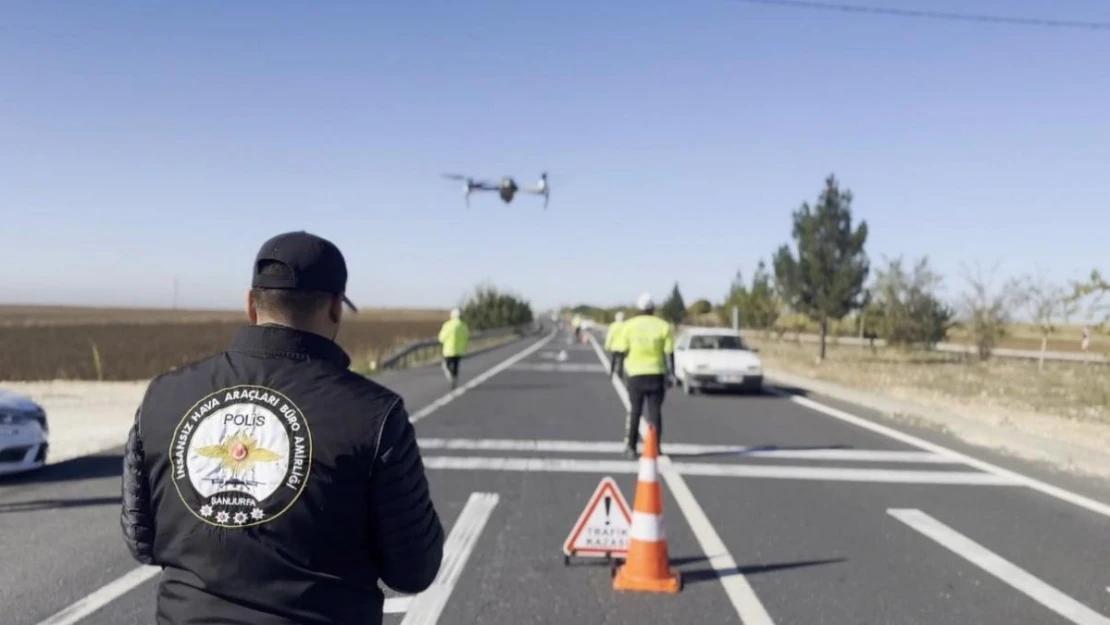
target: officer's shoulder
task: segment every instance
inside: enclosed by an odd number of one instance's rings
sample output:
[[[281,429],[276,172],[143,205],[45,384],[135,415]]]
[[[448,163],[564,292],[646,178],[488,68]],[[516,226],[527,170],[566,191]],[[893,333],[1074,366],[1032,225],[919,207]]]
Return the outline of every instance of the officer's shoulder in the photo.
[[[220,352],[179,365],[154,376],[149,380],[144,396],[144,403],[154,391],[164,386],[191,381],[190,379],[198,376],[207,378],[211,368],[216,366],[224,358],[225,352]]]
[[[354,371],[348,369],[340,373],[338,378],[339,386],[349,394],[346,399],[364,404],[368,407],[374,407],[386,411],[392,410],[398,406],[403,407],[404,403],[400,394],[386,386]]]

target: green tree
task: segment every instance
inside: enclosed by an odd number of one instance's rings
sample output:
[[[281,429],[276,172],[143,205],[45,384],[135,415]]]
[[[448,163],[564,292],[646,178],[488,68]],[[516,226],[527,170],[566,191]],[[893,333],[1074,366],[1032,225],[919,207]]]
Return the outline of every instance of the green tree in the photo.
[[[750,287],[743,283],[742,274],[738,271],[723,304],[718,313],[722,324],[731,325],[733,307],[738,307],[741,326],[756,329],[767,329],[773,326],[781,314],[781,306],[775,292],[771,277],[767,270],[765,262],[761,259],[758,263]]]
[[[907,271],[903,265],[903,258],[888,259],[886,268],[877,271],[873,293],[874,301],[869,308],[878,312],[878,332],[890,345],[907,346],[924,343],[930,345],[943,341],[954,324],[955,311],[941,300],[936,293],[943,279],[929,267],[928,258],[923,257],[915,262],[912,271]]]
[[[681,294],[678,283],[676,282],[670,294],[659,309],[660,316],[674,324],[678,324],[682,322],[686,315],[686,306]]]
[[[793,215],[792,235],[797,245],[797,258],[792,253],[788,245],[781,246],[774,257],[776,284],[782,297],[792,309],[804,314],[820,325],[819,359],[825,359],[829,321],[841,318],[860,307],[864,284],[869,272],[869,261],[863,248],[869,231],[864,220],[853,231],[851,209],[852,194],[849,190],[841,191],[834,176],[830,175],[815,207],[805,203]]]
[[[502,292],[492,285],[484,284],[478,287],[460,307],[462,319],[475,331],[528,324],[533,321],[533,310],[528,302],[513,294]]]
[[[741,308],[741,315],[748,327],[759,329],[767,329],[772,327],[779,318],[781,307],[775,293],[775,289],[772,283],[772,279],[762,258],[758,263],[747,298],[746,305]]]
[[[1110,284],[1098,269],[1092,270],[1088,279],[1072,283],[1073,292],[1072,298],[1078,308],[1085,304],[1084,315],[1090,318],[1101,318],[1096,327],[1105,330],[1110,321],[1110,304],[1106,303],[1106,298],[1110,293]]]
[[[699,299],[690,305],[688,312],[689,315],[696,316],[704,315],[712,312],[713,308],[712,304],[707,299]]]

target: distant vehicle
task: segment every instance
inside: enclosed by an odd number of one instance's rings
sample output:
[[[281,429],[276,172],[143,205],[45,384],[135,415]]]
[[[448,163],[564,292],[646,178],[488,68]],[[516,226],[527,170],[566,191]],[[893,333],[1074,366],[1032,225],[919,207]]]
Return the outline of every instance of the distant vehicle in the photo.
[[[702,389],[742,390],[756,392],[762,391],[763,377],[762,363],[755,349],[745,344],[737,330],[722,328],[686,328],[676,337],[675,352],[675,375],[685,394],[693,394]]]
[[[511,203],[517,192],[539,195],[544,196],[544,208],[547,209],[550,193],[547,173],[543,171],[536,187],[520,187],[511,176],[502,177],[498,183],[476,180],[470,177],[457,174],[443,174],[443,177],[452,180],[465,180],[464,197],[469,208],[469,195],[475,191],[496,191],[505,204]]]
[[[46,413],[42,407],[28,397],[5,389],[0,389],[0,475],[20,473],[42,468],[46,463],[49,445],[48,440],[49,432]]]

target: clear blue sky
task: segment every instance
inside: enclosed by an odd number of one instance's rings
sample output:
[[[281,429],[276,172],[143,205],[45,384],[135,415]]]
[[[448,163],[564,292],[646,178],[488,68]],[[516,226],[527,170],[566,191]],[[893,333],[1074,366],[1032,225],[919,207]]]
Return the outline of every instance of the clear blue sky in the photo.
[[[303,228],[331,238],[345,250],[351,270],[350,295],[363,306],[448,306],[483,279],[520,292],[537,305],[631,302],[644,289],[662,296],[677,279],[687,300],[721,297],[738,267],[747,274],[791,235],[790,211],[816,198],[826,174],[835,173],[856,196],[854,215],[870,224],[869,255],[929,255],[957,293],[960,262],[1000,262],[1006,275],[1042,267],[1061,280],[1110,266],[1110,33],[840,14],[716,1],[421,3],[235,1],[133,2],[11,2],[0,7],[0,301],[169,306],[174,276],[180,276],[180,304],[191,307],[240,307],[257,245],[276,232]],[[870,0],[875,5],[1110,22],[1106,0]],[[529,184],[546,168],[554,186],[550,209],[528,196],[506,206],[491,195],[475,196],[467,212],[456,184],[438,177],[445,170],[494,177],[508,173]]]

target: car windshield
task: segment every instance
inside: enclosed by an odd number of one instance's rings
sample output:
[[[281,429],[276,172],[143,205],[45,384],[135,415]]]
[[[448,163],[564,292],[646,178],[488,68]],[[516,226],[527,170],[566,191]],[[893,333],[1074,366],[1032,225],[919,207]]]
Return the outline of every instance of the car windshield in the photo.
[[[743,342],[740,337],[731,335],[700,335],[691,337],[689,349],[708,350],[744,350],[748,348]]]

